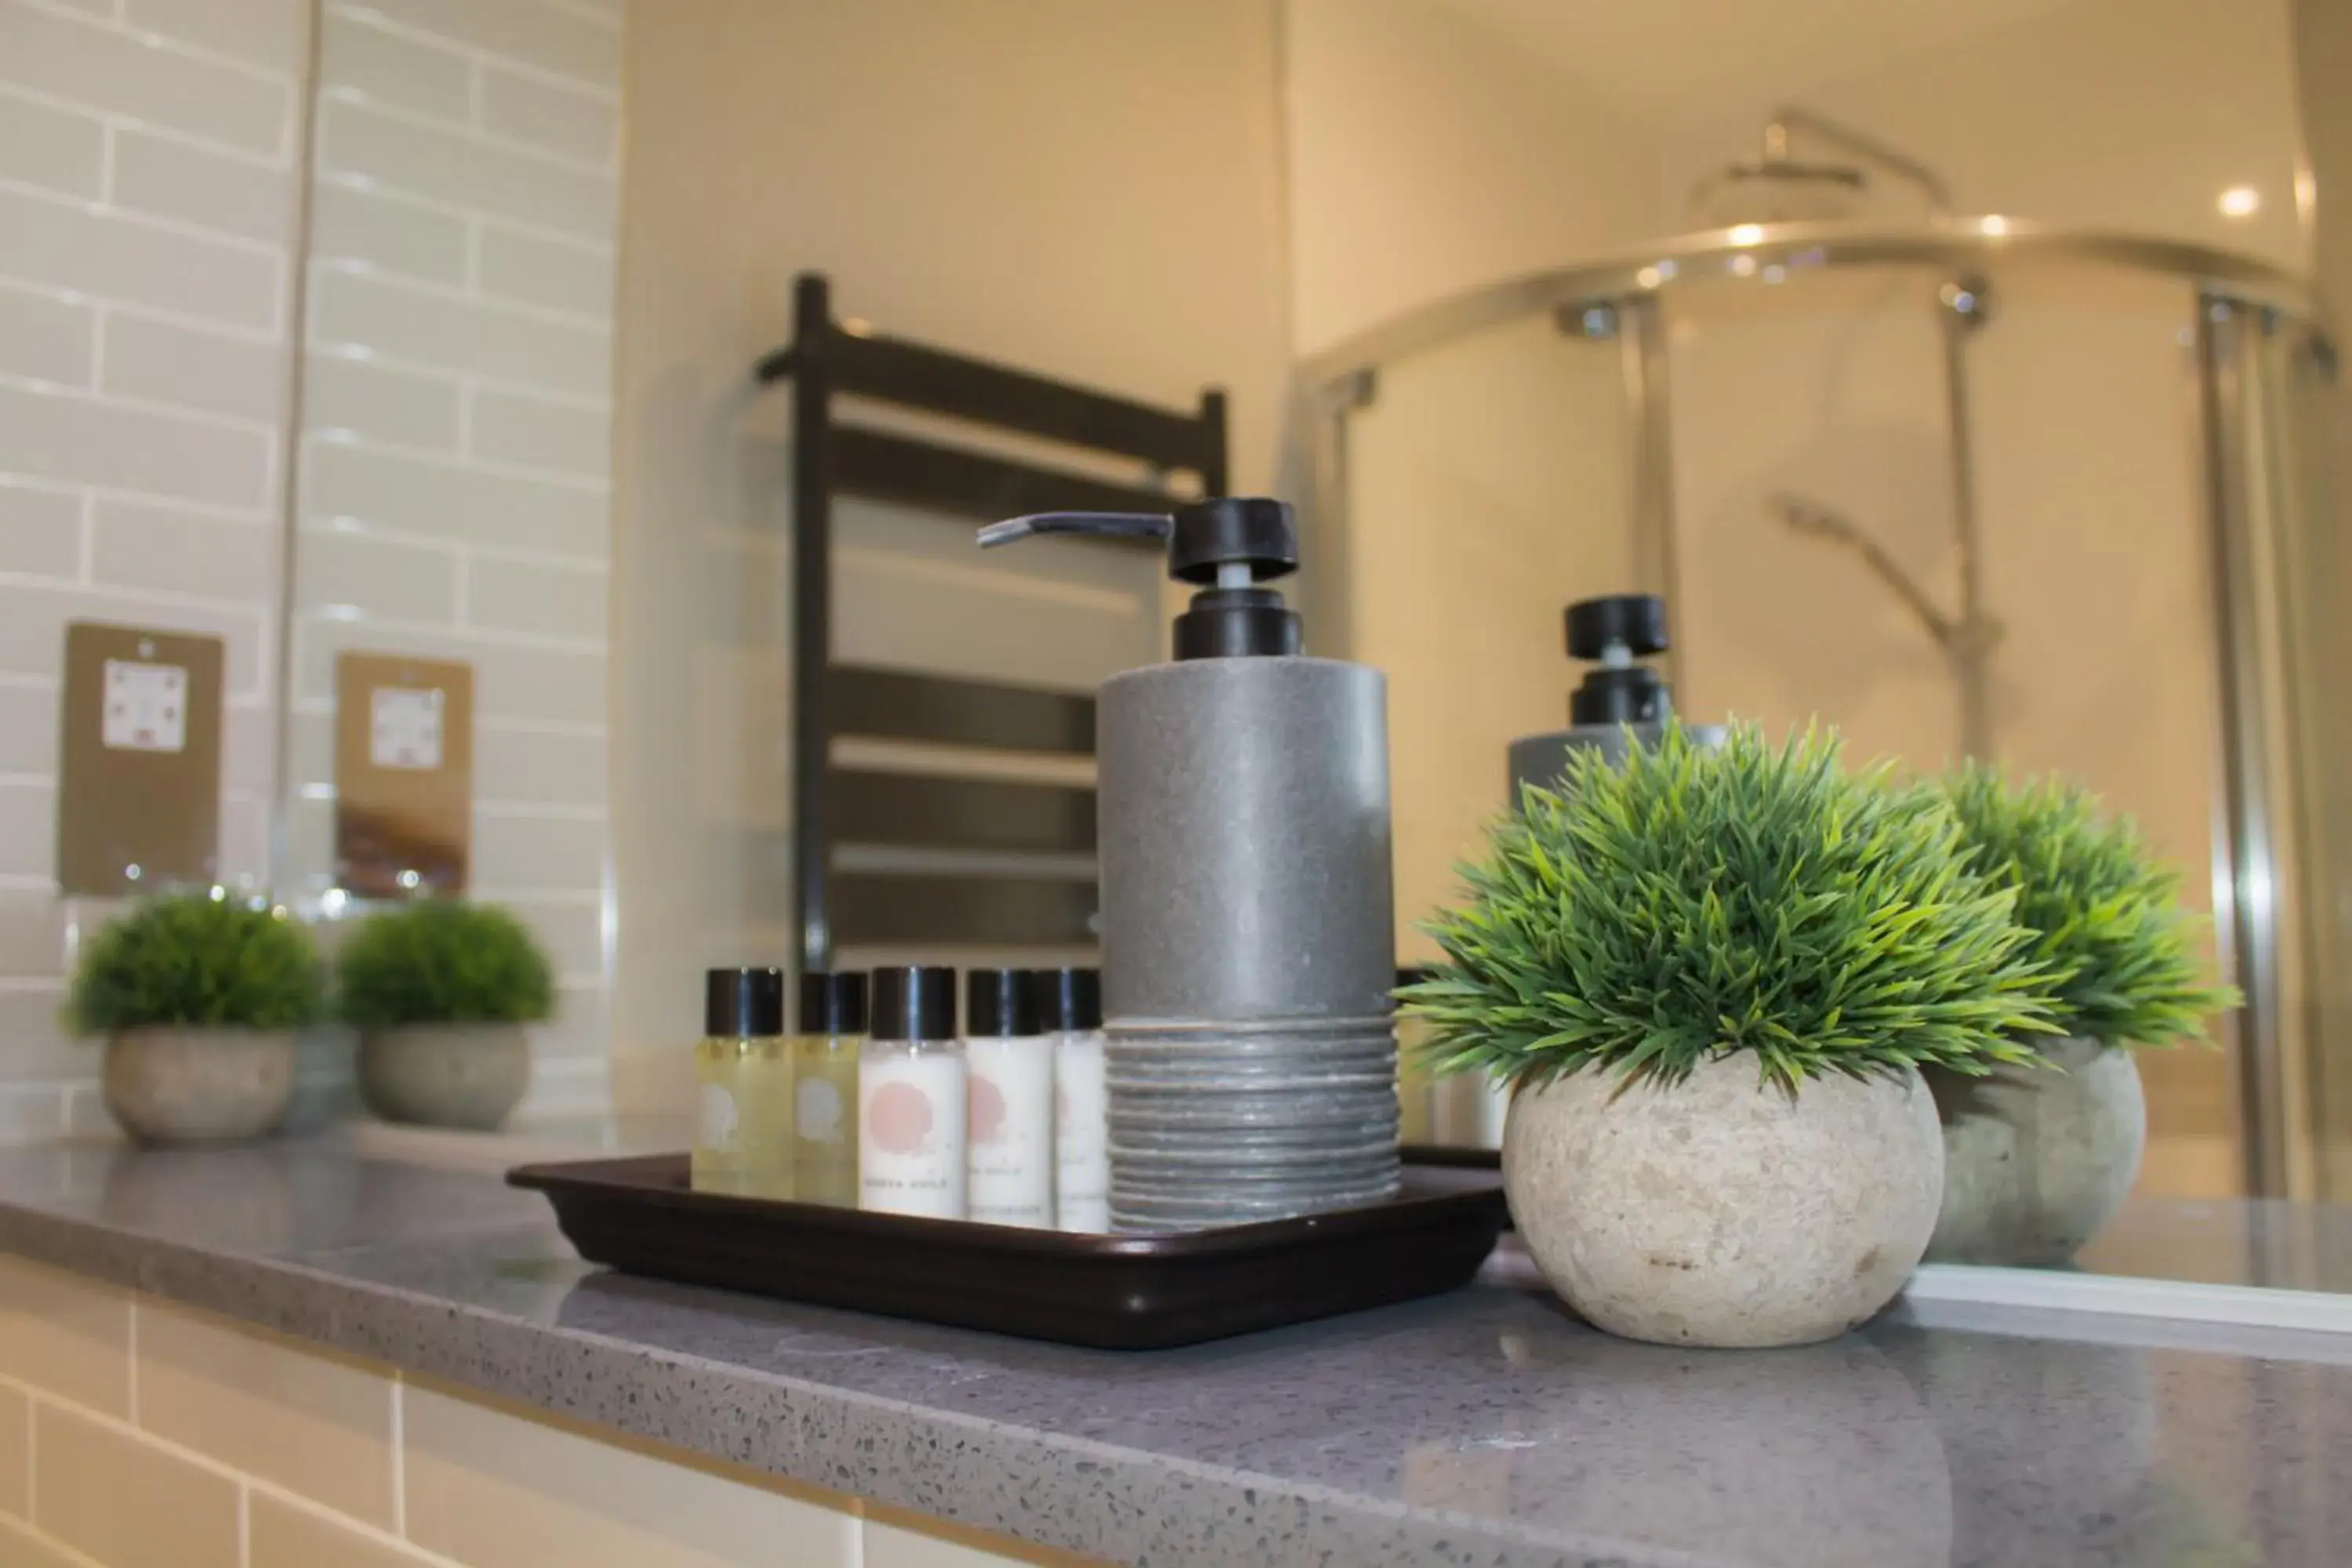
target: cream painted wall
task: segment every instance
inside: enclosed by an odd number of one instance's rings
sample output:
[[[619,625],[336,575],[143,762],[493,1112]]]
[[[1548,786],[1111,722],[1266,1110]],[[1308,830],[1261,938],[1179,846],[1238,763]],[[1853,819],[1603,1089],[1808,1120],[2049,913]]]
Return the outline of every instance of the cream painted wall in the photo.
[[[708,963],[785,961],[797,943],[788,928],[785,514],[787,394],[755,395],[748,374],[756,356],[789,338],[792,277],[820,268],[835,278],[838,310],[896,333],[1177,405],[1214,382],[1232,391],[1236,484],[1262,488],[1274,473],[1288,353],[1274,0],[1108,7],[1085,0],[707,0],[639,9],[629,30],[616,554],[615,825],[620,925],[616,1095],[625,1106],[667,1101],[684,1086],[684,1044],[698,1026],[698,971]],[[836,653],[846,659],[953,666],[1007,679],[1077,688],[1155,654],[1160,634],[1158,576],[1149,559],[1076,547],[980,561],[959,524],[885,508],[846,506],[838,518]]]
[[[1512,738],[1563,727],[1574,676],[1565,650],[1561,607],[1576,598],[1625,588],[1634,573],[1618,344],[1569,336],[1538,316],[1474,334],[1382,372],[1370,404],[1351,419],[1349,459],[1351,656],[1388,672],[1396,869],[1397,941],[1401,962],[1435,956],[1418,922],[1458,892],[1454,862],[1476,846],[1483,824],[1507,802],[1506,748]]]
[[[2079,0],[2007,15],[1996,7],[1977,28],[1829,71],[1795,67],[1757,83],[1770,94],[1751,110],[1693,98],[1666,117],[1662,142],[1663,194],[1677,209],[1694,180],[1733,158],[1753,158],[1757,126],[1766,103],[1790,100],[1861,128],[1925,162],[1946,180],[1961,212],[1996,212],[2046,222],[2157,235],[2253,253],[2286,268],[2305,267],[2308,243],[2296,212],[2294,175],[2300,146],[2287,0]],[[2227,216],[2217,203],[2222,189],[2250,185],[2261,205],[2247,217]],[[1888,187],[1874,209],[1891,217],[1916,217],[1920,205],[1899,187]],[[1837,156],[1800,142],[1801,155]]]
[[[1311,355],[1407,309],[1482,284],[1635,243],[1660,231],[1666,219],[1655,195],[1655,131],[1559,75],[1474,6],[1436,0],[1285,0],[1284,99],[1290,174],[1294,340],[1300,355]]]

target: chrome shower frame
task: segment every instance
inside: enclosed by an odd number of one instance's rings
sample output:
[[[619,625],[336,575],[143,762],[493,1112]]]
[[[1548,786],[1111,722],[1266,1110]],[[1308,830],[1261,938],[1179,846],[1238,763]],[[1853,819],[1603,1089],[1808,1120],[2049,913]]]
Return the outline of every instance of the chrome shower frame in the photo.
[[[1602,311],[1619,341],[1630,426],[1632,555],[1645,590],[1670,591],[1675,579],[1670,394],[1661,298],[1699,281],[1778,282],[1802,271],[1890,265],[1932,269],[1946,281],[1941,302],[1957,539],[1962,552],[1964,645],[1984,631],[1963,345],[1983,319],[1953,307],[1950,287],[1979,292],[1992,268],[2041,261],[2089,264],[2180,279],[2194,288],[2198,316],[2192,383],[2185,391],[2200,433],[2205,526],[2213,568],[2223,772],[2211,877],[2220,959],[2249,1000],[2229,1023],[2237,1038],[2246,1189],[2256,1196],[2311,1196],[2314,1129],[2303,1108],[2316,1043],[2301,1026],[2327,985],[2303,942],[2305,876],[2288,874],[2297,849],[2292,787],[2297,740],[2286,721],[2273,584],[2262,579],[2271,553],[2249,496],[2248,412],[2242,384],[2250,321],[2270,331],[2313,331],[2314,306],[2305,281],[2258,258],[2166,238],[2055,227],[1992,214],[1896,228],[1849,223],[1743,224],[1676,237],[1621,255],[1507,280],[1446,299],[1370,330],[1304,363],[1300,387],[1312,451],[1312,526],[1330,561],[1345,563],[1348,529],[1345,451],[1349,414],[1374,394],[1382,365],[1500,323],[1549,311],[1575,322]],[[1980,670],[1962,668],[1964,749],[1982,754],[1992,746]],[[1346,600],[1343,565],[1321,594]],[[1941,193],[1931,173],[1923,187],[1934,214]],[[1793,119],[1774,117],[1783,153]]]

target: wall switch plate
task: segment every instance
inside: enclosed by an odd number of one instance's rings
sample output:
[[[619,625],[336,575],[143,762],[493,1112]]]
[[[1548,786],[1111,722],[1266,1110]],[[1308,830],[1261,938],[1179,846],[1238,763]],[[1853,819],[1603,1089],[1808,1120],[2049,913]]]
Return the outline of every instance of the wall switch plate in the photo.
[[[58,799],[57,879],[65,894],[113,896],[181,885],[209,885],[217,879],[225,647],[220,638],[92,623],[74,623],[66,627]]]
[[[109,749],[179,752],[185,750],[188,672],[182,665],[110,658],[104,661],[102,743]]]
[[[359,897],[393,899],[463,892],[468,880],[472,802],[471,667],[462,662],[346,650],[337,659],[335,864],[337,885]]]
[[[445,693],[437,688],[415,689],[380,685],[370,691],[370,762],[374,768],[431,772],[444,767],[443,741]]]

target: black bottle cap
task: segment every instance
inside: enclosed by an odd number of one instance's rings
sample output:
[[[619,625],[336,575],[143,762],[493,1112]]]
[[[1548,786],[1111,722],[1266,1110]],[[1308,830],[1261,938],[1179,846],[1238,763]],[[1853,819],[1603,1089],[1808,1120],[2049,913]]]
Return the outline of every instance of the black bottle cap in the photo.
[[[711,969],[706,974],[705,1036],[715,1039],[781,1036],[784,1028],[784,979],[781,969],[747,967],[733,969]]]
[[[1304,646],[1300,616],[1286,606],[1279,592],[1257,588],[1206,588],[1194,595],[1188,609],[1175,619],[1171,647],[1176,660],[1215,658],[1276,657],[1300,654]]]
[[[1590,661],[1603,658],[1612,645],[1622,645],[1635,658],[1664,651],[1669,647],[1664,601],[1654,595],[1622,595],[1595,597],[1570,605],[1565,613],[1567,651],[1574,658]]]
[[[1663,720],[1671,709],[1666,683],[1654,670],[1642,666],[1589,669],[1570,700],[1570,722],[1579,725],[1656,722]]]
[[[1030,971],[1041,1029],[1045,1032],[1072,1032],[1095,1030],[1103,1024],[1099,970],[1089,968],[1066,967]]]
[[[870,979],[870,1038],[887,1041],[947,1041],[956,1038],[956,973],[952,968],[934,966],[895,966],[873,970]]]
[[[799,989],[799,1030],[807,1035],[852,1036],[865,1034],[867,1016],[867,981],[865,973],[854,972],[807,972],[801,974]]]
[[[1173,513],[1169,549],[1169,572],[1174,579],[1208,586],[1218,584],[1220,566],[1247,563],[1253,582],[1269,580],[1296,572],[1300,560],[1294,512],[1288,504],[1270,498],[1229,497],[1209,500],[1177,509]]]
[[[966,1035],[974,1037],[1034,1036],[1040,1033],[1037,1002],[1030,971],[1012,969],[977,969],[968,972],[966,978]]]

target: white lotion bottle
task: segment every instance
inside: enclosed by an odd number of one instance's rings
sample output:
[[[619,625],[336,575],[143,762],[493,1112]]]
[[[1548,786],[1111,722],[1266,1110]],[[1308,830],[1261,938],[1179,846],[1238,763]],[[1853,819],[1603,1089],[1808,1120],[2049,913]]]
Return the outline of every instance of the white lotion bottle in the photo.
[[[860,1052],[858,1077],[859,1207],[869,1211],[950,1219],[966,1218],[967,1077],[964,1049],[955,1037],[955,971],[944,967],[906,966],[875,970],[871,975],[869,1035]]]
[[[1040,1026],[1053,1043],[1055,1090],[1055,1228],[1067,1232],[1102,1234],[1110,1231],[1108,1097],[1099,971],[1094,969],[1065,968],[1036,972]]]
[[[981,1223],[1044,1228],[1054,1226],[1055,1043],[1040,1032],[1033,972],[1007,969],[977,969],[966,975],[965,1050],[969,1074],[967,1148],[968,1217]]]

